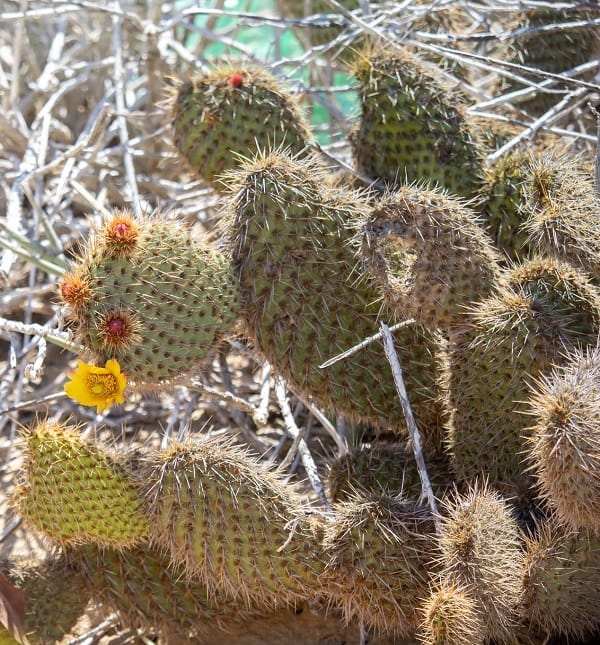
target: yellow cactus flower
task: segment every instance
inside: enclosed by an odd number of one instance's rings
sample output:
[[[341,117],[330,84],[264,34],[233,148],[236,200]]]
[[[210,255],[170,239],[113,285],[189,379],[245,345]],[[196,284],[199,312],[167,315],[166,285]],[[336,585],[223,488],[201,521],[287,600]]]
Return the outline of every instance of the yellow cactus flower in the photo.
[[[87,406],[96,406],[98,414],[116,403],[123,403],[125,399],[123,393],[127,383],[126,377],[121,371],[120,365],[116,359],[111,359],[105,362],[105,367],[94,366],[79,360],[77,368],[70,376],[71,380],[64,387],[66,394],[80,404]]]

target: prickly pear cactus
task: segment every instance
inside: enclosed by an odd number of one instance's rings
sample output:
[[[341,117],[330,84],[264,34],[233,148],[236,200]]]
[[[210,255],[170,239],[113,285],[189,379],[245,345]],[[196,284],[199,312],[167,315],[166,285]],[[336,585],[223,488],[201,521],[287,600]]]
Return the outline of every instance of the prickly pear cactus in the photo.
[[[439,552],[440,578],[449,587],[467,588],[479,607],[479,613],[485,617],[485,638],[504,640],[509,637],[517,622],[517,611],[524,568],[524,558],[517,521],[507,502],[495,491],[484,488],[474,488],[465,494],[448,497],[445,501],[445,512],[440,533],[436,536]]]
[[[231,184],[232,195],[223,221],[224,233],[240,286],[244,322],[249,337],[294,390],[355,421],[364,421],[378,427],[402,431],[403,414],[381,344],[370,344],[353,356],[325,368],[318,367],[325,361],[347,350],[378,331],[380,320],[394,321],[394,313],[380,302],[381,298],[373,278],[362,273],[349,239],[367,212],[368,204],[363,194],[332,185],[329,175],[312,159],[295,159],[278,154],[256,160],[236,173]],[[406,374],[406,383],[415,415],[421,424],[425,442],[434,449],[439,439],[440,409],[436,406],[435,357],[438,348],[432,337],[416,324],[396,333],[397,349]]]
[[[585,528],[600,535],[600,429],[598,421],[600,412],[600,353],[597,347],[586,352],[572,352],[563,366],[542,377],[536,384],[529,400],[527,410],[532,424],[528,431],[528,445],[527,452],[541,496],[563,524],[576,531]]]
[[[11,583],[21,591],[25,598],[25,615],[23,631],[31,645],[46,645],[50,643],[61,642],[72,629],[83,614],[91,598],[91,593],[81,573],[77,568],[70,566],[62,555],[49,556],[44,560],[22,560],[2,563],[0,567],[4,572]],[[16,645],[17,641],[0,625],[0,642],[4,645]]]
[[[600,544],[598,536],[584,530],[575,533],[551,521],[540,526],[536,535],[526,540],[526,571],[523,581],[523,599],[521,610],[524,620],[533,628],[537,627],[546,633],[557,634],[572,638],[584,638],[600,627],[600,606],[596,600],[600,595],[600,577],[598,573],[600,565]]]
[[[590,273],[596,282],[600,282],[600,220],[598,216],[600,201],[597,196],[593,176],[582,167],[581,160],[555,151],[548,151],[543,154],[531,157],[524,183],[522,209],[527,218],[523,226],[532,246],[542,252],[570,263]]]
[[[417,182],[440,186],[459,196],[471,198],[476,195],[482,168],[482,155],[475,131],[468,122],[464,110],[465,101],[460,91],[450,87],[435,66],[419,59],[417,55],[408,50],[398,51],[371,46],[359,54],[354,65],[354,73],[360,83],[361,119],[351,136],[356,165],[359,171],[374,180],[378,179],[389,184],[410,183]]]
[[[267,151],[282,148],[288,149],[293,153],[302,153],[312,138],[307,124],[298,105],[284,86],[262,69],[243,63],[232,63],[220,65],[209,71],[181,83],[175,92],[171,107],[171,114],[175,145],[192,169],[208,182],[220,190],[224,185],[218,180],[221,174],[238,166],[241,158],[251,156],[258,151]]]
[[[108,548],[102,549],[88,543],[69,553],[69,559],[81,570],[96,598],[118,613],[122,624],[129,629],[153,629],[169,642],[184,642],[188,639],[206,637],[212,631],[245,619],[247,615],[240,606],[224,594],[209,593],[207,586],[198,580],[189,581],[182,570],[175,565],[166,555],[147,544],[121,549]]]
[[[210,351],[224,334],[235,325],[239,303],[237,286],[228,260],[204,242],[193,237],[180,222],[156,216],[135,217],[126,212],[117,211],[103,222],[87,242],[79,260],[61,281],[60,290],[73,322],[78,339],[97,363],[103,363],[108,359],[116,359],[129,380],[144,385],[153,386],[191,370],[205,362]]]
[[[176,564],[181,566],[187,579],[200,578],[213,592],[226,594],[247,606],[254,604],[271,608],[291,604],[310,595],[321,587],[320,576],[325,566],[319,544],[320,534],[319,524],[302,509],[301,501],[274,471],[270,471],[238,448],[218,440],[207,440],[192,444],[176,444],[148,459],[147,467],[141,472],[141,480],[146,483],[146,495],[153,521],[154,539]]]
[[[594,12],[579,9],[559,7],[554,9],[547,4],[520,14],[517,23],[512,27],[521,33],[513,40],[507,58],[513,62],[552,74],[559,74],[589,61],[598,44],[598,34],[597,25],[581,26],[577,28],[562,27],[562,24],[582,22],[598,16]],[[560,85],[555,83],[551,88],[554,92],[540,91],[520,102],[519,106],[534,116],[540,116],[561,100],[563,94],[555,91]],[[522,88],[524,86],[514,81],[510,81],[504,91]],[[544,75],[534,75],[534,80],[539,83],[544,80]],[[546,27],[542,32],[535,30]],[[552,30],[550,25],[556,25]]]
[[[531,419],[524,415],[524,403],[529,395],[529,383],[556,364],[564,362],[565,348],[596,343],[600,318],[598,292],[587,277],[568,265],[546,258],[536,258],[507,270],[494,293],[474,306],[469,316],[469,327],[456,337],[449,347],[448,378],[448,404],[453,411],[448,437],[448,446],[459,479],[471,480],[479,476],[488,476],[495,484],[521,487],[529,485],[523,475],[525,464],[525,428],[531,424]]]
[[[408,446],[378,441],[371,444],[358,446],[342,457],[331,460],[328,464],[328,476],[329,498],[332,502],[345,501],[354,496],[358,490],[364,493],[388,495],[401,494],[404,499],[417,500],[421,493],[421,483],[415,462],[414,455]],[[452,478],[446,458],[441,456],[428,456],[427,463],[428,474],[436,494],[441,495],[451,484]]]
[[[480,209],[483,215],[484,227],[498,248],[508,260],[517,261],[525,259],[531,254],[529,235],[524,229],[524,224],[527,218],[524,208],[524,184],[528,176],[531,157],[529,152],[519,150],[502,157],[493,163],[485,166],[480,195]]]
[[[456,582],[443,581],[433,587],[430,593],[422,602],[419,608],[421,615],[421,620],[417,633],[418,641],[424,645],[481,645],[485,642],[487,631],[485,623],[486,616],[470,590],[469,586],[462,586]]]
[[[77,429],[63,424],[42,422],[33,429],[25,431],[24,463],[19,474],[20,483],[12,502],[20,514],[39,532],[52,541],[65,545],[92,542],[102,545],[122,548],[147,538],[150,523],[143,509],[144,502],[138,488],[117,456],[96,444],[84,440]]]
[[[436,191],[412,187],[402,187],[382,198],[368,214],[360,230],[360,248],[367,267],[376,277],[378,284],[382,285],[385,298],[397,308],[400,316],[413,317],[427,329],[449,329],[463,324],[466,309],[474,301],[485,297],[497,282],[499,273],[498,258],[490,240],[483,230],[475,212],[466,207],[460,200]]]
[[[332,521],[326,525],[324,541],[325,550],[329,557],[323,576],[325,581],[324,592],[335,605],[342,607],[346,621],[358,619],[367,627],[377,633],[399,636],[412,634],[418,621],[417,606],[420,598],[425,595],[428,583],[428,566],[431,549],[431,535],[434,529],[430,512],[416,503],[385,495],[360,494],[335,506]]]

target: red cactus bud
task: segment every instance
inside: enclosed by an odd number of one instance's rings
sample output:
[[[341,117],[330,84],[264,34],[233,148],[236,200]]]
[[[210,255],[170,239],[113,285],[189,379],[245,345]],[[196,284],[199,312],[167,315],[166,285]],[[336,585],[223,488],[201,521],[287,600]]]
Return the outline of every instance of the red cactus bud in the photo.
[[[244,81],[243,76],[239,73],[234,73],[230,75],[229,81],[232,87],[236,88],[240,87],[243,83]]]

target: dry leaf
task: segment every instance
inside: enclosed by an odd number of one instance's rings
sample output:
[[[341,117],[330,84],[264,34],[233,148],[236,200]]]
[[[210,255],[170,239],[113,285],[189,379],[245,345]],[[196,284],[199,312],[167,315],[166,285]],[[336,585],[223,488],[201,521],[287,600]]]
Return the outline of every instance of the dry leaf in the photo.
[[[20,643],[24,645],[29,645],[23,629],[23,625],[25,614],[25,598],[22,592],[18,588],[11,584],[4,574],[0,573],[0,622],[15,639]]]

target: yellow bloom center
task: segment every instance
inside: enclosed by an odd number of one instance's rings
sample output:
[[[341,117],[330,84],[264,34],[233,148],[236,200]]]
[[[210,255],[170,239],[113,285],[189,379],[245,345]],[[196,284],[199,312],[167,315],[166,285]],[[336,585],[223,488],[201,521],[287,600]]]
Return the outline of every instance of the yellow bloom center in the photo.
[[[86,375],[86,386],[93,394],[107,398],[116,394],[119,390],[117,379],[111,374],[98,374],[90,373]]]

